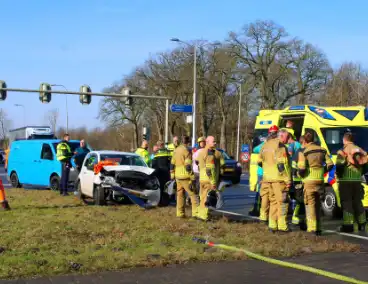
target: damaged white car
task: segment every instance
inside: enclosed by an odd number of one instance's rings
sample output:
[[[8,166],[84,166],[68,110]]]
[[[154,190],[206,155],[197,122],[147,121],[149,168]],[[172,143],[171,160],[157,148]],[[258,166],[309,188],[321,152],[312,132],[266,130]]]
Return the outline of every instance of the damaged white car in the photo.
[[[109,201],[120,203],[124,203],[127,201],[132,202],[142,207],[147,208],[158,206],[161,198],[160,185],[155,173],[154,169],[149,168],[142,158],[138,155],[133,153],[110,151],[92,151],[86,156],[77,181],[76,186],[79,197],[83,200],[91,197],[96,205],[105,205]]]

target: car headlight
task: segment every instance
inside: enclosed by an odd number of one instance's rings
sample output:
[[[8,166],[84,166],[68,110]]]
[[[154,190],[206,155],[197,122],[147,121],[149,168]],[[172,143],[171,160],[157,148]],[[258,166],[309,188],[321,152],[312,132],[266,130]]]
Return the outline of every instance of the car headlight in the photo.
[[[100,178],[104,183],[112,185],[117,183],[116,182],[114,178],[109,176],[105,176],[107,177],[102,177]]]
[[[155,177],[153,178],[148,180],[145,184],[145,188],[148,189],[155,190],[159,188],[160,186],[158,179]]]

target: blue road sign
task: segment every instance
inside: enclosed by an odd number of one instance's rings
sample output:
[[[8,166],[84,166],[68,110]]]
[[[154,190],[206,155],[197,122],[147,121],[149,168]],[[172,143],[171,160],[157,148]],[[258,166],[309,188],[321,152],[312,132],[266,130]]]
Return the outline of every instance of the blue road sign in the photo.
[[[170,110],[171,108],[171,112],[177,112],[188,113],[192,113],[193,111],[193,106],[191,105],[177,105],[173,104],[172,106],[171,104]]]
[[[242,144],[241,151],[241,152],[245,153],[243,152],[249,152],[249,145],[247,144]]]

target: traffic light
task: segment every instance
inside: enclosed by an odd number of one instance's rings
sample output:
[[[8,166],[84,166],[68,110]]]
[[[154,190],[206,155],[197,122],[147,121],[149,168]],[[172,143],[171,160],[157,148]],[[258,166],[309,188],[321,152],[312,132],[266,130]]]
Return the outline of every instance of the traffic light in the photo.
[[[51,100],[51,85],[47,83],[41,83],[40,86],[39,91],[40,89],[39,98],[42,103],[49,103]]]
[[[83,94],[82,93],[79,97],[79,100],[82,105],[87,104],[87,105],[91,103],[91,97],[92,99],[91,95]],[[92,92],[90,87],[88,85],[84,85],[80,87],[80,92],[85,93],[90,93]]]
[[[125,88],[123,91],[123,94],[127,96],[126,98],[125,96],[125,105],[128,106],[132,106],[133,104],[133,98],[131,97],[132,93],[130,89],[129,88]]]
[[[7,96],[7,91],[5,90],[0,90],[0,100],[5,100]],[[7,86],[5,82],[6,81],[0,81],[0,88],[2,89],[7,88]]]

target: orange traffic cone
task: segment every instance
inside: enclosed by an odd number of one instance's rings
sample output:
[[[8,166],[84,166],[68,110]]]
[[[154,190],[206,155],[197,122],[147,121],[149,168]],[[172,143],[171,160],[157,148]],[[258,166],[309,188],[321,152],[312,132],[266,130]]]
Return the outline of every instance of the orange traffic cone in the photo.
[[[10,207],[6,199],[6,197],[4,188],[1,178],[0,180],[0,198],[1,208],[4,210],[10,210]]]

